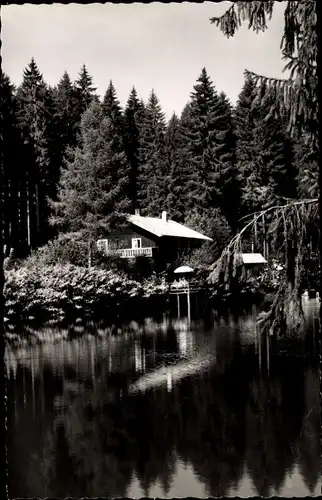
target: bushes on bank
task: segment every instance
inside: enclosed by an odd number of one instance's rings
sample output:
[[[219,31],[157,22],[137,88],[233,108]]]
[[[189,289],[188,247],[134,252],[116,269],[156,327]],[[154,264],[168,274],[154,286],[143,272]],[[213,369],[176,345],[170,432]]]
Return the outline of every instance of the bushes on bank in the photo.
[[[126,275],[94,267],[90,269],[70,264],[41,265],[38,263],[32,266],[30,260],[28,265],[6,271],[4,292],[5,302],[5,316],[8,321],[15,323],[19,321],[27,322],[34,318],[38,321],[44,321],[53,320],[58,322],[66,318],[71,319],[77,317],[102,317],[114,314],[125,309],[137,298],[146,298],[152,295],[164,293],[166,287],[162,280],[152,277],[148,280],[141,282],[129,279]]]
[[[24,267],[32,268],[42,266],[63,265],[67,265],[71,264],[77,266],[86,267],[88,262],[88,245],[86,241],[79,239],[75,239],[71,234],[62,234],[57,238],[53,239],[43,246],[34,251],[23,263]],[[92,262],[93,266],[105,269],[112,269],[116,270],[121,268],[122,264],[120,257],[116,256],[106,256],[100,252],[98,250],[95,244],[92,245]]]

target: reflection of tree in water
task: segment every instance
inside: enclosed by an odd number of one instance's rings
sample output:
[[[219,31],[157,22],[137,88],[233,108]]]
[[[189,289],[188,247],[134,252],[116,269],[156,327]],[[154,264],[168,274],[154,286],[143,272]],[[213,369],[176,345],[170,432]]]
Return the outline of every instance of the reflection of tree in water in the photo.
[[[207,486],[210,496],[219,496],[227,494],[228,488],[234,483],[238,482],[242,473],[243,457],[245,451],[244,434],[245,422],[244,418],[245,410],[245,397],[247,393],[247,373],[243,378],[241,383],[240,377],[236,377],[235,368],[232,364],[223,376],[219,377],[214,371],[194,380],[183,380],[180,389],[184,397],[181,410],[184,424],[177,441],[177,451],[184,460],[192,464],[196,474]]]
[[[247,410],[247,450],[246,457],[248,469],[254,485],[259,495],[266,496],[273,494],[271,490],[273,487],[278,495],[284,482],[286,474],[291,469],[295,459],[295,441],[300,432],[303,410],[303,396],[304,392],[303,381],[303,363],[294,359],[282,358],[272,367],[270,378],[254,380],[250,386],[250,391]]]
[[[152,486],[158,481],[166,495],[170,493],[178,456],[184,464],[191,464],[195,473],[206,486],[210,496],[228,495],[232,487],[236,488],[244,472],[245,460],[258,494],[267,495],[272,487],[278,492],[283,483],[286,472],[291,470],[299,448],[302,473],[308,486],[314,488],[319,476],[317,446],[319,430],[318,413],[312,411],[305,420],[301,435],[302,418],[310,409],[318,397],[317,376],[311,371],[307,372],[305,386],[303,381],[304,363],[285,357],[277,359],[272,363],[270,379],[259,380],[257,359],[250,352],[244,353],[229,340],[224,354],[221,346],[218,364],[211,371],[183,379],[173,386],[171,393],[164,387],[133,396],[127,394],[126,388],[133,376],[133,362],[126,363],[125,371],[110,374],[104,361],[99,362],[105,366],[97,366],[95,378],[92,385],[83,378],[83,384],[66,384],[64,390],[48,391],[47,398],[51,399],[50,420],[43,419],[41,413],[34,423],[41,422],[47,431],[37,438],[35,429],[28,425],[28,435],[23,443],[33,457],[29,470],[21,464],[23,469],[33,472],[26,487],[26,473],[18,493],[25,497],[27,490],[31,495],[65,497],[126,496],[133,476],[137,477],[143,493],[148,496]],[[146,359],[146,366],[152,367],[152,357],[157,365],[167,353],[177,353],[176,336],[170,331],[168,335],[156,337],[154,344],[159,353]],[[53,393],[60,396],[53,425],[52,418]],[[142,338],[141,347],[151,354],[151,339]],[[26,431],[29,420],[20,408],[19,412]],[[303,397],[304,391],[312,395],[304,404]],[[53,384],[52,379],[47,386],[50,390]],[[19,474],[14,471],[15,480]]]
[[[305,374],[306,395],[305,402],[305,412],[302,424],[302,428],[298,439],[300,458],[300,471],[306,486],[311,494],[313,494],[318,480],[321,476],[321,452],[320,429],[320,422],[321,408],[319,390],[319,384],[318,367],[314,369],[308,369]]]

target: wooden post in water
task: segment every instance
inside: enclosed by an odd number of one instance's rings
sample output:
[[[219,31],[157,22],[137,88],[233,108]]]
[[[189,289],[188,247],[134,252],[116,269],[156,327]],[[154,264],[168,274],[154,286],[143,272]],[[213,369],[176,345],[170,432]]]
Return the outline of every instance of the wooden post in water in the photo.
[[[269,333],[267,333],[266,336],[266,342],[267,360],[267,372],[268,376],[270,372],[270,354],[269,350],[270,348],[270,344]]]
[[[35,415],[35,377],[34,363],[34,359],[32,356],[31,361],[31,368],[32,386],[32,406],[33,418]]]
[[[255,252],[257,248],[257,222],[255,214],[254,217],[254,240]]]
[[[259,352],[258,351],[258,329],[256,323],[256,307],[254,303],[252,306],[252,316],[255,321],[255,353]]]
[[[261,333],[259,330],[258,341],[258,351],[259,367],[259,371],[261,375],[262,363],[261,352],[262,342]]]
[[[180,296],[181,295],[177,294],[177,311],[178,319],[180,319]]]
[[[188,320],[189,324],[191,321],[191,311],[190,296],[190,292],[189,283],[188,281],[187,288],[187,298]]]

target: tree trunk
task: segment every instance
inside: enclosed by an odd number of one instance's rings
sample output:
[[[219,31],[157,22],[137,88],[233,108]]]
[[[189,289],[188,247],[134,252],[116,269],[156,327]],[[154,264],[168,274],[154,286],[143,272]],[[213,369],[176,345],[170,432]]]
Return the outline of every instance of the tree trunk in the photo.
[[[27,221],[27,240],[28,252],[30,252],[31,246],[31,227],[30,218],[31,220],[30,213],[30,194],[28,191],[28,197],[26,201],[27,205],[26,215]]]
[[[90,269],[92,266],[92,240],[89,240],[88,245],[88,268]]]
[[[38,183],[36,183],[35,188],[36,206],[36,226],[37,242],[37,246],[39,245],[40,241],[40,209],[39,194],[39,190]]]
[[[257,225],[256,216],[254,216],[254,246],[256,252],[257,249]]]
[[[266,260],[267,260],[267,253],[266,236],[265,218],[265,217],[264,213],[262,216],[263,232],[263,255]]]

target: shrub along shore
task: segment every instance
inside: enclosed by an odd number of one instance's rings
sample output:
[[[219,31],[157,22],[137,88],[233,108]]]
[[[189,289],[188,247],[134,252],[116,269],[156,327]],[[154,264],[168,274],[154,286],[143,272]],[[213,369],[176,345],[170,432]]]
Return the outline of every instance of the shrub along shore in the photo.
[[[152,276],[142,280],[132,279],[124,273],[113,270],[108,270],[97,267],[88,268],[71,264],[66,263],[49,265],[24,265],[5,271],[5,321],[8,341],[12,337],[17,335],[11,332],[20,330],[22,326],[33,326],[74,324],[81,323],[85,324],[89,321],[102,321],[107,324],[126,321],[149,315],[160,314],[169,310],[169,285],[164,277]],[[207,290],[207,301],[215,307],[235,302],[236,298],[229,290],[212,287]],[[258,299],[263,295],[256,283],[244,284],[239,292],[238,303],[244,298],[246,302]],[[200,275],[199,280],[201,285],[205,283],[205,277]],[[18,336],[25,337],[26,333]]]
[[[84,320],[96,318],[101,319],[114,318],[119,316],[127,310],[137,308],[139,301],[145,308],[152,297],[165,295],[167,287],[164,279],[155,277],[146,279],[141,282],[131,279],[123,274],[97,268],[89,268],[67,264],[61,265],[55,265],[24,267],[5,271],[5,324],[28,324],[37,322],[39,324],[58,324],[66,320],[72,322],[80,318]]]

